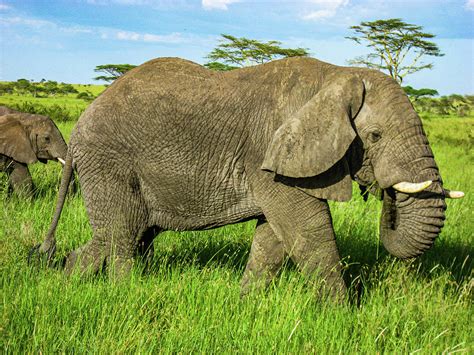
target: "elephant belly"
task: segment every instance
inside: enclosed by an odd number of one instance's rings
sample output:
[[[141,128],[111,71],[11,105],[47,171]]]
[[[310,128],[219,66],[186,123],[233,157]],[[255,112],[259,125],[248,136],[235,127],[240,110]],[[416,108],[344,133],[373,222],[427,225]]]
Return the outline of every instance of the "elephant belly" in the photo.
[[[179,166],[165,165],[161,161],[158,168],[151,163],[143,167],[140,173],[140,185],[153,223],[167,229],[182,230],[191,230],[211,228],[233,223],[260,215],[261,211],[257,206],[251,193],[243,170],[238,164],[230,165],[226,169],[214,170],[216,169],[203,170],[180,164]]]

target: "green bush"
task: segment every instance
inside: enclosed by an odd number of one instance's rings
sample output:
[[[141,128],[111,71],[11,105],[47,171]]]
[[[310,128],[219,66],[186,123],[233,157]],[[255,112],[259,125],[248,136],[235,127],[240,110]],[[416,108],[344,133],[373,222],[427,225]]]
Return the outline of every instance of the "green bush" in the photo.
[[[81,99],[85,101],[91,101],[95,99],[94,95],[91,93],[87,91],[88,92],[80,92],[76,97],[77,99]]]
[[[417,112],[424,114],[432,114],[440,116],[451,116],[466,117],[474,114],[474,104],[472,96],[467,95],[463,96],[461,95],[453,94],[448,96],[442,96],[437,98],[421,97],[417,99],[412,98],[412,102]]]
[[[44,115],[50,117],[53,121],[58,122],[64,122],[77,121],[79,117],[85,109],[77,107],[73,108],[63,105],[55,104],[47,106],[38,103],[34,103],[27,101],[14,104],[10,105],[10,107],[19,111],[28,113]]]

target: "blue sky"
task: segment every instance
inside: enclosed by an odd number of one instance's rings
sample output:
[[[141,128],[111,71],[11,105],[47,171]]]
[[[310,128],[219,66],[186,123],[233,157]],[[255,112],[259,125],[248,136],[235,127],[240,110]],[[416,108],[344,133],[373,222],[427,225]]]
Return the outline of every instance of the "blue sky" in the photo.
[[[99,64],[116,63],[139,64],[156,57],[171,56],[183,57],[202,64],[206,62],[205,56],[217,45],[221,33],[264,40],[278,40],[288,47],[306,47],[315,58],[341,65],[347,65],[347,60],[366,53],[366,49],[344,38],[351,34],[349,26],[378,19],[401,18],[407,22],[423,26],[426,31],[436,35],[435,41],[444,53],[445,57],[435,58],[426,57],[425,62],[434,62],[434,68],[407,77],[404,83],[418,88],[425,87],[435,88],[442,94],[474,94],[474,0],[308,0],[304,1],[268,0],[263,1],[233,0],[0,0],[0,80],[13,80],[24,78],[36,80],[47,79],[73,83],[94,83],[94,67]]]

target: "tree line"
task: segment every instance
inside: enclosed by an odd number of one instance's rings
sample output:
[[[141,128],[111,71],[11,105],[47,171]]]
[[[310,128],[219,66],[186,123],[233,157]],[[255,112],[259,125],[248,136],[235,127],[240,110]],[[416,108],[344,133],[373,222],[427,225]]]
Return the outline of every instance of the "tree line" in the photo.
[[[427,97],[423,97],[416,100],[412,99],[412,103],[418,113],[423,113],[444,116],[454,115],[460,117],[465,117],[472,114],[474,111],[474,95],[465,95],[451,94],[453,95],[442,96],[437,98]]]
[[[8,94],[19,95],[30,95],[36,98],[40,98],[73,95],[77,98],[85,100],[92,100],[95,98],[93,94],[87,91],[85,92],[79,92],[72,84],[62,83],[55,81],[43,79],[38,82],[22,78],[14,82],[0,82],[0,95]]]
[[[407,76],[425,69],[432,69],[433,63],[425,62],[427,57],[439,57],[444,55],[435,43],[430,40],[436,36],[423,31],[423,27],[407,23],[398,18],[393,19],[362,22],[358,25],[349,27],[353,34],[346,38],[369,48],[369,54],[351,59],[347,61],[349,65],[367,67],[383,71],[389,75],[401,85]],[[307,48],[283,48],[281,42],[272,40],[266,42],[242,37],[237,37],[227,34],[222,34],[219,44],[206,56],[207,62],[203,65],[211,70],[228,71],[247,66],[261,64],[280,58],[300,56],[311,56]],[[418,111],[444,115],[455,114],[461,116],[469,115],[473,108],[472,95],[454,95],[432,98],[439,94],[435,89],[425,88],[416,89],[410,86],[403,86],[404,90],[411,100]],[[16,82],[10,83],[0,83],[0,95],[5,93],[30,94],[35,97],[47,97],[51,96],[76,94],[76,97],[87,101],[96,98],[89,92],[78,92],[72,85],[43,80],[37,83],[24,79],[20,79]],[[130,64],[103,64],[95,67],[94,71],[100,74],[93,79],[110,83],[137,66]]]

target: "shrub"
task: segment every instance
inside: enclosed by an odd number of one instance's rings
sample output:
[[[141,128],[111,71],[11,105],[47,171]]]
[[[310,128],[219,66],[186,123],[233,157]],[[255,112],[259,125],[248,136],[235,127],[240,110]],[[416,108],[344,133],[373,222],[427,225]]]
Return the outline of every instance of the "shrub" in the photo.
[[[43,105],[38,103],[34,103],[27,101],[16,104],[9,105],[12,108],[22,112],[44,115],[50,117],[53,121],[58,122],[63,122],[76,121],[85,109],[79,107],[71,108],[65,105],[54,104],[49,106]]]
[[[76,97],[77,99],[81,99],[85,101],[91,101],[95,99],[94,95],[91,93],[87,91],[88,92],[80,92]]]

